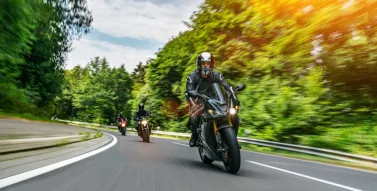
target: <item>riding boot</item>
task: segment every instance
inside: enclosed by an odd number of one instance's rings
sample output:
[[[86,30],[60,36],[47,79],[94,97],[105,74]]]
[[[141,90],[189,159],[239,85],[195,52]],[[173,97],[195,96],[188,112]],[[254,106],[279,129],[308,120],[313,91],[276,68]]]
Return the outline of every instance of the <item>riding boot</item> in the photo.
[[[190,147],[192,147],[196,146],[196,144],[198,137],[198,133],[196,132],[197,133],[192,132],[191,138],[189,142]]]
[[[197,129],[199,125],[199,117],[195,116],[192,116],[190,120],[191,122],[191,131],[192,133],[191,138],[189,142],[190,147],[192,147],[196,146],[197,141],[198,137],[198,134]]]

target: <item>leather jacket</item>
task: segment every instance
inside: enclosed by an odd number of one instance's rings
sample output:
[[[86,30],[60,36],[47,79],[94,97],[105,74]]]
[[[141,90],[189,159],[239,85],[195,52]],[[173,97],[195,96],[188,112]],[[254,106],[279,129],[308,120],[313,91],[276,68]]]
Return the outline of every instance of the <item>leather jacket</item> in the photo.
[[[187,92],[190,91],[196,91],[199,93],[206,93],[209,88],[211,87],[212,83],[217,83],[222,84],[226,91],[230,93],[234,96],[235,96],[231,86],[226,82],[223,76],[219,73],[215,71],[212,71],[208,78],[205,78],[201,77],[200,72],[197,68],[195,71],[194,71],[190,74],[189,75],[186,80],[186,97],[188,98]]]

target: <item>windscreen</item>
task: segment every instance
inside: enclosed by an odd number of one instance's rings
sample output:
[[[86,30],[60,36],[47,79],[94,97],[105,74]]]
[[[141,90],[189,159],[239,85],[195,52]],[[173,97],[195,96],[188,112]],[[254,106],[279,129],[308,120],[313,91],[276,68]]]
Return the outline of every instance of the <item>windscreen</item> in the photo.
[[[212,98],[218,101],[220,105],[227,104],[226,93],[224,89],[217,83],[213,83],[212,86],[214,93],[214,97]]]

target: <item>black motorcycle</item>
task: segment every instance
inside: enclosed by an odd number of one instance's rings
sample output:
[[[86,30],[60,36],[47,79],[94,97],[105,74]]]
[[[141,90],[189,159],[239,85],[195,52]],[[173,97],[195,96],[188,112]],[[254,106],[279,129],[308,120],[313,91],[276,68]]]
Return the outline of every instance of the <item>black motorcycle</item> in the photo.
[[[200,125],[198,129],[198,133],[199,135],[197,144],[200,156],[203,163],[210,164],[214,161],[222,161],[228,173],[236,174],[239,171],[241,162],[240,149],[237,139],[239,120],[237,114],[240,106],[234,103],[234,97],[229,93],[223,90],[217,82],[212,85],[212,94],[214,98],[211,98],[203,94],[193,91],[188,92],[189,95],[202,98],[204,101],[204,112],[200,119]],[[234,93],[240,92],[245,89],[245,85],[241,84],[236,88]]]

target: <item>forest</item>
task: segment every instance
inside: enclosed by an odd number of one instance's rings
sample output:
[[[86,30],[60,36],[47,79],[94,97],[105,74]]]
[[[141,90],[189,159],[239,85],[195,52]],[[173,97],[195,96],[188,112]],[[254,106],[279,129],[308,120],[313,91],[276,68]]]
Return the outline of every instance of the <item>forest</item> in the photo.
[[[69,50],[71,41],[90,31],[92,19],[90,11],[85,6],[86,0],[58,0],[48,1],[2,0],[0,4],[3,10],[0,14],[1,23],[0,44],[5,46],[0,46],[0,107],[3,111],[22,112],[29,112],[35,115],[56,115],[60,118],[107,124],[112,124],[122,110],[130,119],[137,109],[138,103],[145,103],[145,108],[153,114],[152,123],[165,131],[185,132],[188,113],[188,106],[185,99],[185,88],[187,75],[196,69],[195,58],[200,52],[207,51],[212,53],[216,59],[215,70],[220,71],[231,85],[245,84],[247,89],[238,95],[241,102],[240,116],[241,120],[240,135],[245,137],[244,130],[251,129],[250,137],[268,140],[300,144],[374,156],[377,150],[377,0],[317,0],[313,1],[305,0],[206,0],[185,23],[189,29],[177,35],[156,52],[156,57],[140,63],[134,71],[127,72],[124,66],[111,67],[107,60],[100,56],[90,59],[85,67],[77,66],[70,70],[64,69],[64,61]]]

